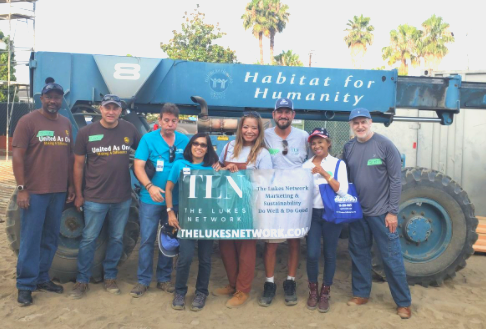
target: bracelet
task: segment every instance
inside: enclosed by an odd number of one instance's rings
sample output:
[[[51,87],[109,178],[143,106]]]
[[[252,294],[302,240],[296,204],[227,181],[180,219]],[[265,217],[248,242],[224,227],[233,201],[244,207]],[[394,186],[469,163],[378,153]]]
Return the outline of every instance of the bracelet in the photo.
[[[146,189],[149,185],[153,185],[152,182],[148,181],[150,182],[146,184],[145,187]]]
[[[333,180],[333,177],[331,177],[328,179],[328,183],[332,182],[330,181]]]
[[[150,187],[154,186],[152,185],[154,184],[150,183],[145,186],[145,187],[147,191],[151,188]]]

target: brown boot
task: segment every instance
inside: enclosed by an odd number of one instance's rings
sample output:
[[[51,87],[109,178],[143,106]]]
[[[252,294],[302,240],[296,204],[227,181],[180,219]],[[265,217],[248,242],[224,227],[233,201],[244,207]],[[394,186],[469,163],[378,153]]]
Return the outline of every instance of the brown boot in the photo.
[[[308,283],[309,291],[309,296],[307,302],[307,308],[311,310],[317,309],[316,308],[318,303],[318,297],[319,293],[318,290],[318,284],[317,282],[313,283],[314,282],[310,282]]]
[[[227,301],[226,306],[229,308],[236,308],[242,305],[248,300],[249,296],[249,294],[240,291],[236,291],[231,299]]]
[[[398,307],[397,309],[397,313],[401,318],[402,319],[407,319],[411,318],[412,314],[411,308],[410,306],[408,307]]]
[[[319,298],[318,311],[322,313],[325,313],[329,311],[330,307],[329,298],[330,300],[330,286],[326,286],[323,284],[321,288],[320,296]]]
[[[227,286],[219,288],[218,288],[211,293],[215,296],[229,296],[233,295],[236,291],[236,289],[230,285],[227,285]]]

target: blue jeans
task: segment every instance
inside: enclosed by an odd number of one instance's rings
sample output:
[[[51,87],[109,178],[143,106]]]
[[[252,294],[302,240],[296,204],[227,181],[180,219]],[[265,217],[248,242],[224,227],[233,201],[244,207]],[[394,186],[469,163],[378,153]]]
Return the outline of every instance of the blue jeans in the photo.
[[[140,230],[141,237],[139,253],[138,269],[137,273],[138,279],[138,283],[149,286],[152,280],[153,268],[154,245],[157,238],[156,236],[159,224],[166,223],[168,219],[167,208],[166,206],[150,204],[140,201],[139,206]],[[158,258],[156,274],[157,282],[167,282],[171,280],[172,266],[173,259],[165,256],[158,249]],[[174,208],[177,215],[177,206],[174,206]]]
[[[105,258],[103,263],[104,279],[116,279],[118,271],[117,266],[123,251],[123,237],[125,228],[128,218],[131,199],[118,203],[97,203],[89,201],[85,201],[84,206],[84,218],[85,226],[83,230],[82,237],[79,247],[78,259],[77,261],[78,269],[77,282],[88,283],[91,276],[91,269],[96,247],[96,240],[99,236],[106,218],[108,227],[108,243]]]
[[[353,295],[357,297],[368,298],[370,294],[372,285],[371,250],[373,238],[381,254],[385,273],[393,299],[398,307],[406,307],[411,305],[411,297],[409,287],[407,281],[399,237],[397,232],[391,233],[385,225],[385,220],[386,214],[378,216],[364,216],[363,220],[357,221],[349,224],[349,250],[352,260],[352,285]]]
[[[17,289],[35,291],[37,284],[44,283],[50,280],[48,273],[57,249],[60,229],[60,223],[65,202],[66,196],[65,192],[59,193],[35,194],[30,194],[30,206],[26,209],[21,209],[21,218],[20,245],[17,266]]]
[[[325,221],[322,217],[323,209],[313,209],[311,226],[307,236],[307,269],[308,281],[314,283],[318,283],[318,266],[321,249],[321,235],[323,239],[324,269],[324,285],[328,286],[332,285],[336,267],[336,254],[339,237],[343,227],[343,224],[336,224]]]
[[[208,287],[211,269],[211,257],[213,240],[180,239],[179,256],[177,264],[177,268],[175,290],[176,294],[186,295],[188,289],[187,284],[188,278],[196,244],[198,244],[198,254],[199,266],[196,284],[196,291],[204,294],[209,295]]]

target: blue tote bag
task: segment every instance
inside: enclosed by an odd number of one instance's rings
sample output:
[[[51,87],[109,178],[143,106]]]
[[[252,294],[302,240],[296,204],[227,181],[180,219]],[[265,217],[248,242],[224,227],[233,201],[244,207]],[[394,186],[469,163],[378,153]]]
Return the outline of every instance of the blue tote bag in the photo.
[[[329,184],[323,184],[319,185],[319,189],[324,206],[323,219],[336,224],[349,223],[362,219],[363,215],[361,207],[355,187],[353,183],[349,183],[348,194],[343,197],[337,195]],[[334,174],[334,179],[337,180],[337,176],[340,163],[343,160],[338,160]]]

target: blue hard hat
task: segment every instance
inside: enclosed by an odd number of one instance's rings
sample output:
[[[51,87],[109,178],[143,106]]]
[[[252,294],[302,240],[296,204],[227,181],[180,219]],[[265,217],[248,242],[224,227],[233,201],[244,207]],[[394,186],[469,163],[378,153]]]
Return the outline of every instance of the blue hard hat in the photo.
[[[178,255],[179,251],[179,242],[177,236],[177,229],[167,224],[163,224],[159,229],[157,236],[158,237],[157,242],[158,240],[159,249],[164,256],[170,257],[174,257]]]

